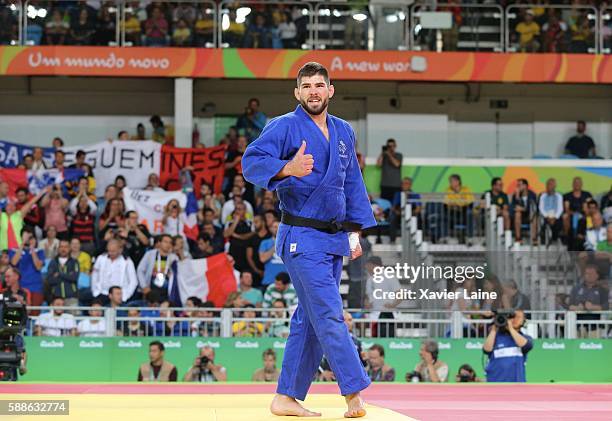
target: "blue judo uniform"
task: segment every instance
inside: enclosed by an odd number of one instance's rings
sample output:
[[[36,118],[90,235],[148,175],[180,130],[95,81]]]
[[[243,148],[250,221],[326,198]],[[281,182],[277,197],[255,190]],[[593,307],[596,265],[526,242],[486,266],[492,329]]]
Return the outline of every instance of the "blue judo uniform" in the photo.
[[[327,221],[346,221],[358,223],[364,229],[376,225],[356,156],[354,132],[347,122],[331,115],[327,117],[329,141],[302,107],[298,106],[295,111],[270,120],[257,140],[249,145],[242,159],[243,174],[247,180],[264,188],[277,191],[281,209],[293,215]],[[350,254],[347,232],[330,234],[312,228],[291,226],[280,223],[275,248],[285,264],[297,293],[299,302],[291,321],[290,334],[287,341],[277,392],[300,400],[304,400],[324,354],[327,358],[338,382],[343,395],[355,393],[366,388],[370,382],[343,319],[343,308],[339,288],[342,270],[342,257]],[[314,159],[313,172],[305,177],[290,177],[275,181],[274,176],[293,158],[303,141],[307,142],[305,154],[312,154]]]

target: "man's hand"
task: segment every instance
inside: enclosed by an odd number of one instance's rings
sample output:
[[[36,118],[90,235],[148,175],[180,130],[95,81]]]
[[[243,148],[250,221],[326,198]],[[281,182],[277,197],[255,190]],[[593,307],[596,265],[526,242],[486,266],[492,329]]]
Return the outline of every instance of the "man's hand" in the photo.
[[[302,144],[301,146],[293,158],[285,167],[283,172],[288,176],[294,176],[300,178],[308,175],[312,173],[313,168],[314,164],[314,160],[312,154],[305,154],[306,142],[302,140]]]

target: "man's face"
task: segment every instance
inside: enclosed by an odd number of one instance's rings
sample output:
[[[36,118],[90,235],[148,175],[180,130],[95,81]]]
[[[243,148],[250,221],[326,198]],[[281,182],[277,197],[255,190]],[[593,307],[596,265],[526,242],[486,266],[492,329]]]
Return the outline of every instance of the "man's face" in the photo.
[[[92,308],[89,312],[89,315],[92,317],[101,317],[103,313],[102,308],[103,307],[99,304],[92,304]]]
[[[603,218],[600,212],[594,212],[592,215],[592,221],[593,227],[600,228],[603,224]]]
[[[86,155],[85,154],[81,154],[76,156],[76,163],[77,167],[79,167],[85,163],[85,159]]]
[[[497,180],[493,186],[493,190],[497,192],[499,192],[503,191],[503,184],[502,180]]]
[[[23,204],[25,204],[27,201],[27,193],[21,190],[16,193],[16,196],[18,203]]]
[[[577,131],[579,134],[583,134],[586,130],[586,124],[582,122],[578,122],[577,125]]]
[[[56,166],[60,166],[64,164],[64,154],[62,153],[57,152],[56,154],[55,152],[55,160]]]
[[[159,247],[161,252],[166,253],[166,254],[171,252],[172,250],[173,245],[172,241],[169,237],[165,236],[160,240],[160,242]]]
[[[149,347],[149,356],[150,360],[152,363],[156,363],[160,361],[163,357],[163,353],[157,345],[154,345]]]
[[[274,316],[272,317],[283,318],[284,314],[284,312],[280,310],[285,308],[284,304],[280,301],[275,301],[273,304],[273,308],[278,309],[278,310],[271,314]]]
[[[517,188],[520,193],[521,193],[525,192],[526,188],[526,187],[525,183],[521,180],[518,180],[517,183]]]
[[[388,141],[387,143],[387,147],[390,152],[394,152],[396,150],[396,146],[397,146],[395,141]]]
[[[402,182],[401,187],[402,191],[411,191],[412,189],[412,180],[410,179],[403,179]]]
[[[135,226],[138,224],[138,219],[139,217],[137,213],[135,212],[131,212],[128,218],[130,225]]]
[[[286,285],[280,280],[275,280],[275,286],[276,290],[281,291],[281,292],[285,290],[286,289]]]
[[[276,365],[276,360],[274,356],[270,355],[266,355],[264,359],[264,369],[268,371],[273,371]]]
[[[69,242],[65,241],[61,241],[58,248],[58,253],[60,257],[65,258],[69,256],[70,250],[70,246]]]
[[[235,215],[242,218],[245,214],[246,212],[246,208],[244,204],[240,203],[241,204],[237,204],[235,208]]]
[[[211,224],[213,223],[206,223],[208,224],[204,225],[204,232],[207,234],[212,238],[213,238],[215,233],[214,226]]]
[[[276,236],[278,231],[279,224],[278,221],[275,221],[271,224],[270,224],[269,228],[272,235],[272,236]]]
[[[252,286],[253,278],[252,279],[252,274],[249,272],[243,272],[241,278],[241,284],[244,286],[248,287]]]
[[[372,368],[379,368],[383,366],[384,364],[384,358],[380,356],[379,351],[377,350],[369,350],[368,353],[368,359],[369,363]]]
[[[257,101],[253,100],[249,102],[249,108],[250,108],[255,112],[257,112],[259,108],[259,105]],[[258,15],[258,19],[260,16],[262,15]]]
[[[293,91],[296,98],[307,112],[312,115],[319,115],[327,109],[329,101],[333,96],[334,92],[334,88],[332,84],[328,85],[325,79],[321,74],[308,77],[302,77],[299,86]]]
[[[107,252],[110,258],[114,260],[115,259],[119,256],[120,252],[120,247],[118,243],[114,241],[113,242],[109,242],[107,245]]]
[[[214,216],[214,212],[211,210],[206,210],[204,213],[204,223],[212,223]]]
[[[245,186],[245,182],[243,177],[239,175],[235,176],[233,184],[236,188],[237,186],[242,192],[242,188],[246,187]]]
[[[572,185],[574,190],[579,191],[582,189],[582,179],[579,177],[574,177]]]
[[[109,294],[109,298],[112,303],[114,303],[118,305],[122,303],[122,293],[121,288],[116,288],[114,289],[113,289],[112,293]]]
[[[80,252],[80,247],[81,247],[79,238],[78,240],[75,238],[71,240],[70,246],[70,250],[72,253],[76,253]]]
[[[7,270],[5,273],[5,278],[6,286],[10,288],[18,282],[18,277],[16,273],[11,269],[12,270]]]
[[[263,228],[264,224],[264,222],[261,216],[258,215],[254,217],[254,227],[256,231],[258,231]]]
[[[5,197],[7,196],[9,191],[9,187],[8,183],[4,182],[0,182],[0,195],[1,197]]]
[[[460,188],[460,184],[459,180],[455,177],[450,177],[449,180],[449,184],[452,190],[457,190]]]
[[[345,312],[344,315],[344,322],[350,332],[352,330],[353,322],[353,318],[351,314],[347,312]]]
[[[554,179],[550,179],[547,181],[547,185],[546,188],[548,192],[554,192],[556,188],[556,180]]]
[[[42,160],[43,156],[43,150],[40,148],[35,148],[33,152],[33,154],[34,160],[38,161]]]
[[[60,307],[64,306],[64,300],[61,298],[57,298],[52,302],[52,306],[55,307]],[[64,312],[64,310],[62,309],[54,309],[54,314],[58,316],[62,315]]]
[[[23,162],[27,169],[31,169],[33,164],[33,157],[31,156],[25,156]]]

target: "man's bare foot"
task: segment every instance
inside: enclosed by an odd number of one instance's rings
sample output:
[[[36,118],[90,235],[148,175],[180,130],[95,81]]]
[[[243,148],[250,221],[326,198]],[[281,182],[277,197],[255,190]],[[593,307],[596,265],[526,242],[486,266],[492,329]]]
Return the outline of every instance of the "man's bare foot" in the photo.
[[[281,416],[317,417],[322,415],[320,413],[311,411],[305,408],[293,398],[285,395],[280,394],[276,394],[270,406],[270,410],[274,415]]]
[[[344,415],[345,418],[356,418],[363,417],[367,414],[364,407],[364,403],[359,393],[347,395],[346,394],[345,398],[348,408]]]

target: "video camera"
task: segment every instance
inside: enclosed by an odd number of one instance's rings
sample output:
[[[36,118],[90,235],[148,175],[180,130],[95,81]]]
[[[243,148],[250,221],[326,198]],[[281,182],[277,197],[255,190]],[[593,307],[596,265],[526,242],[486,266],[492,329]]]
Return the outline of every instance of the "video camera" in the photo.
[[[25,305],[16,302],[9,301],[10,298],[0,293],[0,381],[16,381],[18,372],[21,362],[21,351],[18,346],[16,340],[26,327],[27,323],[27,311]]]
[[[508,322],[509,319],[513,319],[515,316],[515,310],[496,310],[492,312],[494,314],[492,323],[500,330],[507,330]]]

